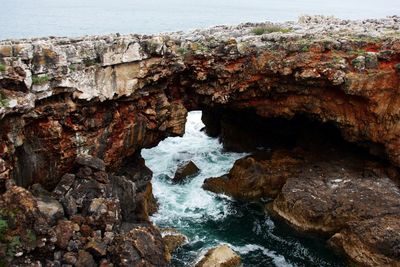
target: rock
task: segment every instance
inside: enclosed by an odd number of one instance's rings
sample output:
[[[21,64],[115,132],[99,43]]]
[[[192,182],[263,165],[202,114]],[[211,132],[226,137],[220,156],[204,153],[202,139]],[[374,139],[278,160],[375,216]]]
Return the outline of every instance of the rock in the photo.
[[[236,161],[233,167],[228,174],[217,178],[209,178],[204,181],[203,189],[211,191],[215,193],[222,193],[237,199],[246,200],[258,200],[262,198],[275,198],[288,178],[296,175],[298,171],[297,166],[303,162],[292,156],[297,153],[281,150],[279,151],[274,151],[272,155],[254,155],[243,158]]]
[[[222,245],[215,248],[209,250],[203,257],[195,266],[198,267],[237,267],[241,266],[241,261],[240,256],[237,255],[229,246],[225,245]]]
[[[62,205],[56,200],[49,197],[44,197],[40,198],[37,198],[37,204],[39,211],[51,219],[52,222],[56,222],[56,220],[63,217],[64,215],[64,210]]]
[[[173,182],[177,183],[185,181],[188,178],[192,177],[196,175],[200,172],[200,169],[191,161],[186,161],[188,162],[183,162],[179,164],[174,176],[173,181]]]
[[[78,155],[75,160],[76,163],[83,166],[87,166],[100,171],[105,171],[105,162],[100,159],[89,155],[81,154],[82,155]]]
[[[166,248],[167,260],[170,261],[171,259],[171,254],[179,247],[188,242],[188,238],[184,235],[179,232],[175,229],[169,228],[162,228],[160,230],[162,237],[164,243]]]
[[[145,225],[141,226],[137,226],[129,231],[130,232],[118,235],[114,238],[112,251],[113,257],[113,263],[119,266],[136,266],[140,267],[149,266],[161,266],[159,267],[169,266],[166,259],[165,248],[160,233],[152,225]]]
[[[93,255],[99,257],[106,256],[107,251],[107,247],[106,244],[102,243],[101,241],[93,240],[91,241],[90,241],[86,244],[85,249]]]
[[[396,266],[400,265],[400,222],[398,216],[390,215],[366,220],[359,222],[354,221],[341,231],[332,236],[329,243],[343,251],[355,262],[361,266]]]
[[[80,250],[78,254],[78,259],[76,263],[75,264],[76,267],[96,267],[97,265],[94,260],[92,255],[89,253],[83,250]]]
[[[60,220],[54,229],[56,237],[56,243],[58,247],[62,249],[66,249],[69,243],[69,242],[73,235],[74,231],[74,225],[71,221],[61,220]]]

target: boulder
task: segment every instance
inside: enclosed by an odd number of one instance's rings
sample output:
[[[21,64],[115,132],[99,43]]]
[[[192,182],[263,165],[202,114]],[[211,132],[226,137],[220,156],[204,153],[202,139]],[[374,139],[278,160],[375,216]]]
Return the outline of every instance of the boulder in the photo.
[[[179,164],[174,176],[174,178],[172,179],[174,183],[178,183],[183,182],[188,178],[193,177],[199,173],[200,171],[200,169],[191,161],[187,161]]]
[[[151,266],[164,267],[169,266],[165,253],[165,247],[159,232],[155,227],[149,224],[144,224],[142,225],[137,225],[130,230],[129,232],[120,234],[115,237],[113,242],[111,251],[112,255],[112,262],[118,266],[135,266],[140,267]]]
[[[284,150],[279,150],[272,153],[272,155],[264,154],[255,154],[243,158],[236,161],[233,167],[228,174],[220,177],[206,179],[203,185],[203,189],[217,193],[223,193],[236,199],[245,200],[257,200],[261,198],[275,198],[289,177],[296,175],[298,168],[295,168],[302,162],[298,158],[294,157],[292,152]]]
[[[356,222],[349,223],[348,227],[337,233],[330,238],[329,243],[342,251],[350,257],[355,262],[361,266],[400,266],[400,221],[398,216],[389,215],[377,218]]]
[[[241,260],[240,256],[235,253],[229,246],[225,245],[220,245],[220,246],[210,249],[201,259],[195,266],[198,267],[236,267],[241,266]]]

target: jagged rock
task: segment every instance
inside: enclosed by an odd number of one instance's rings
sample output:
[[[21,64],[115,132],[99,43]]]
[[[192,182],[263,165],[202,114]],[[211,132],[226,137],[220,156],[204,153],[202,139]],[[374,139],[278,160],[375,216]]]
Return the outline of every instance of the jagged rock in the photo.
[[[102,243],[101,241],[93,240],[91,241],[90,241],[86,244],[85,249],[93,255],[99,257],[106,256],[107,251],[107,247],[106,244]]]
[[[171,253],[172,253],[179,247],[188,242],[188,238],[184,235],[176,230],[177,229],[167,228],[161,228],[160,231],[166,250],[166,256],[168,261],[171,261]]]
[[[188,162],[183,162],[179,164],[175,173],[173,180],[173,182],[177,183],[185,181],[188,178],[192,177],[196,175],[200,172],[200,169],[191,161],[186,161]]]
[[[146,226],[138,226],[132,229],[127,233],[119,235],[114,238],[112,254],[113,254],[113,262],[119,266],[136,266],[140,267],[149,266],[168,266],[165,253],[165,248],[160,234],[153,226],[150,225]]]
[[[56,242],[59,247],[65,250],[68,246],[69,242],[73,235],[74,231],[74,223],[70,221],[62,220],[60,220],[56,226],[54,230],[56,237]]]
[[[329,240],[330,244],[331,244],[345,252],[352,260],[361,266],[396,266],[400,265],[400,223],[398,215],[390,215],[357,222],[349,223],[348,227],[337,233]]]
[[[241,261],[240,256],[237,255],[229,246],[225,245],[222,245],[215,248],[209,250],[203,257],[195,266],[198,267],[237,267],[241,266]]]
[[[92,255],[89,253],[83,250],[80,250],[78,253],[78,258],[76,263],[75,264],[76,267],[96,267],[97,265],[94,260]]]
[[[75,160],[77,164],[90,167],[96,170],[103,171],[105,171],[105,165],[104,161],[98,158],[93,157],[93,156],[82,154],[83,155],[78,155]]]
[[[204,181],[203,189],[211,191],[215,193],[222,193],[237,199],[248,200],[257,200],[263,198],[275,198],[288,178],[296,175],[298,171],[297,166],[303,162],[293,156],[295,153],[283,150],[281,151],[275,151],[270,155],[254,155],[243,158],[236,161],[233,167],[228,174],[217,178],[209,178]]]

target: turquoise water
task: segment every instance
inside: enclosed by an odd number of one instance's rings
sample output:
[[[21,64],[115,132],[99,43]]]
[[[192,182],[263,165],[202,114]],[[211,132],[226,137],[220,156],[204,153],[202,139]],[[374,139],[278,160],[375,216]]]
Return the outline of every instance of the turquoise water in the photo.
[[[160,143],[157,147],[141,151],[146,164],[154,173],[153,183],[154,193],[160,204],[159,211],[151,218],[158,226],[176,228],[189,237],[189,243],[177,251],[173,256],[173,266],[192,266],[196,259],[210,248],[221,243],[227,244],[234,250],[241,255],[244,266],[257,266],[261,267],[278,266],[345,266],[344,261],[327,248],[324,240],[304,236],[294,231],[284,223],[274,220],[264,210],[265,203],[241,203],[224,196],[219,196],[203,190],[201,186],[205,178],[222,175],[229,171],[235,160],[246,155],[239,153],[224,152],[221,145],[217,139],[206,136],[200,129],[204,127],[201,121],[201,112],[195,111],[189,114],[186,126],[186,132],[183,137],[169,138]],[[201,169],[201,173],[191,181],[183,185],[172,184],[169,177],[173,176],[178,163],[186,160],[192,160]]]
[[[74,36],[113,33],[154,33],[194,29],[224,24],[236,24],[244,22],[279,21],[297,20],[298,16],[304,14],[315,14],[334,15],[341,18],[356,19],[375,18],[400,14],[400,0],[382,0],[378,2],[374,0],[337,0],[333,1],[311,0],[175,0],[83,0],[0,0],[1,13],[0,20],[0,39],[48,36]]]

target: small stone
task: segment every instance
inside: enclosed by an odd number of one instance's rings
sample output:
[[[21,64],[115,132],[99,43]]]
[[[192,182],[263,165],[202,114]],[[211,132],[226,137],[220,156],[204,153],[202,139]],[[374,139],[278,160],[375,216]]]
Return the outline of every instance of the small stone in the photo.
[[[95,256],[105,256],[107,251],[107,247],[106,244],[103,243],[98,241],[93,240],[89,242],[88,242],[86,246],[85,247],[86,250]]]
[[[77,261],[77,254],[74,252],[66,252],[63,257],[63,261],[67,264],[69,264],[74,265]]]
[[[41,213],[45,215],[51,219],[53,223],[54,222],[58,219],[63,217],[64,215],[64,211],[63,207],[57,200],[46,197],[44,198],[37,198],[37,205]]]

